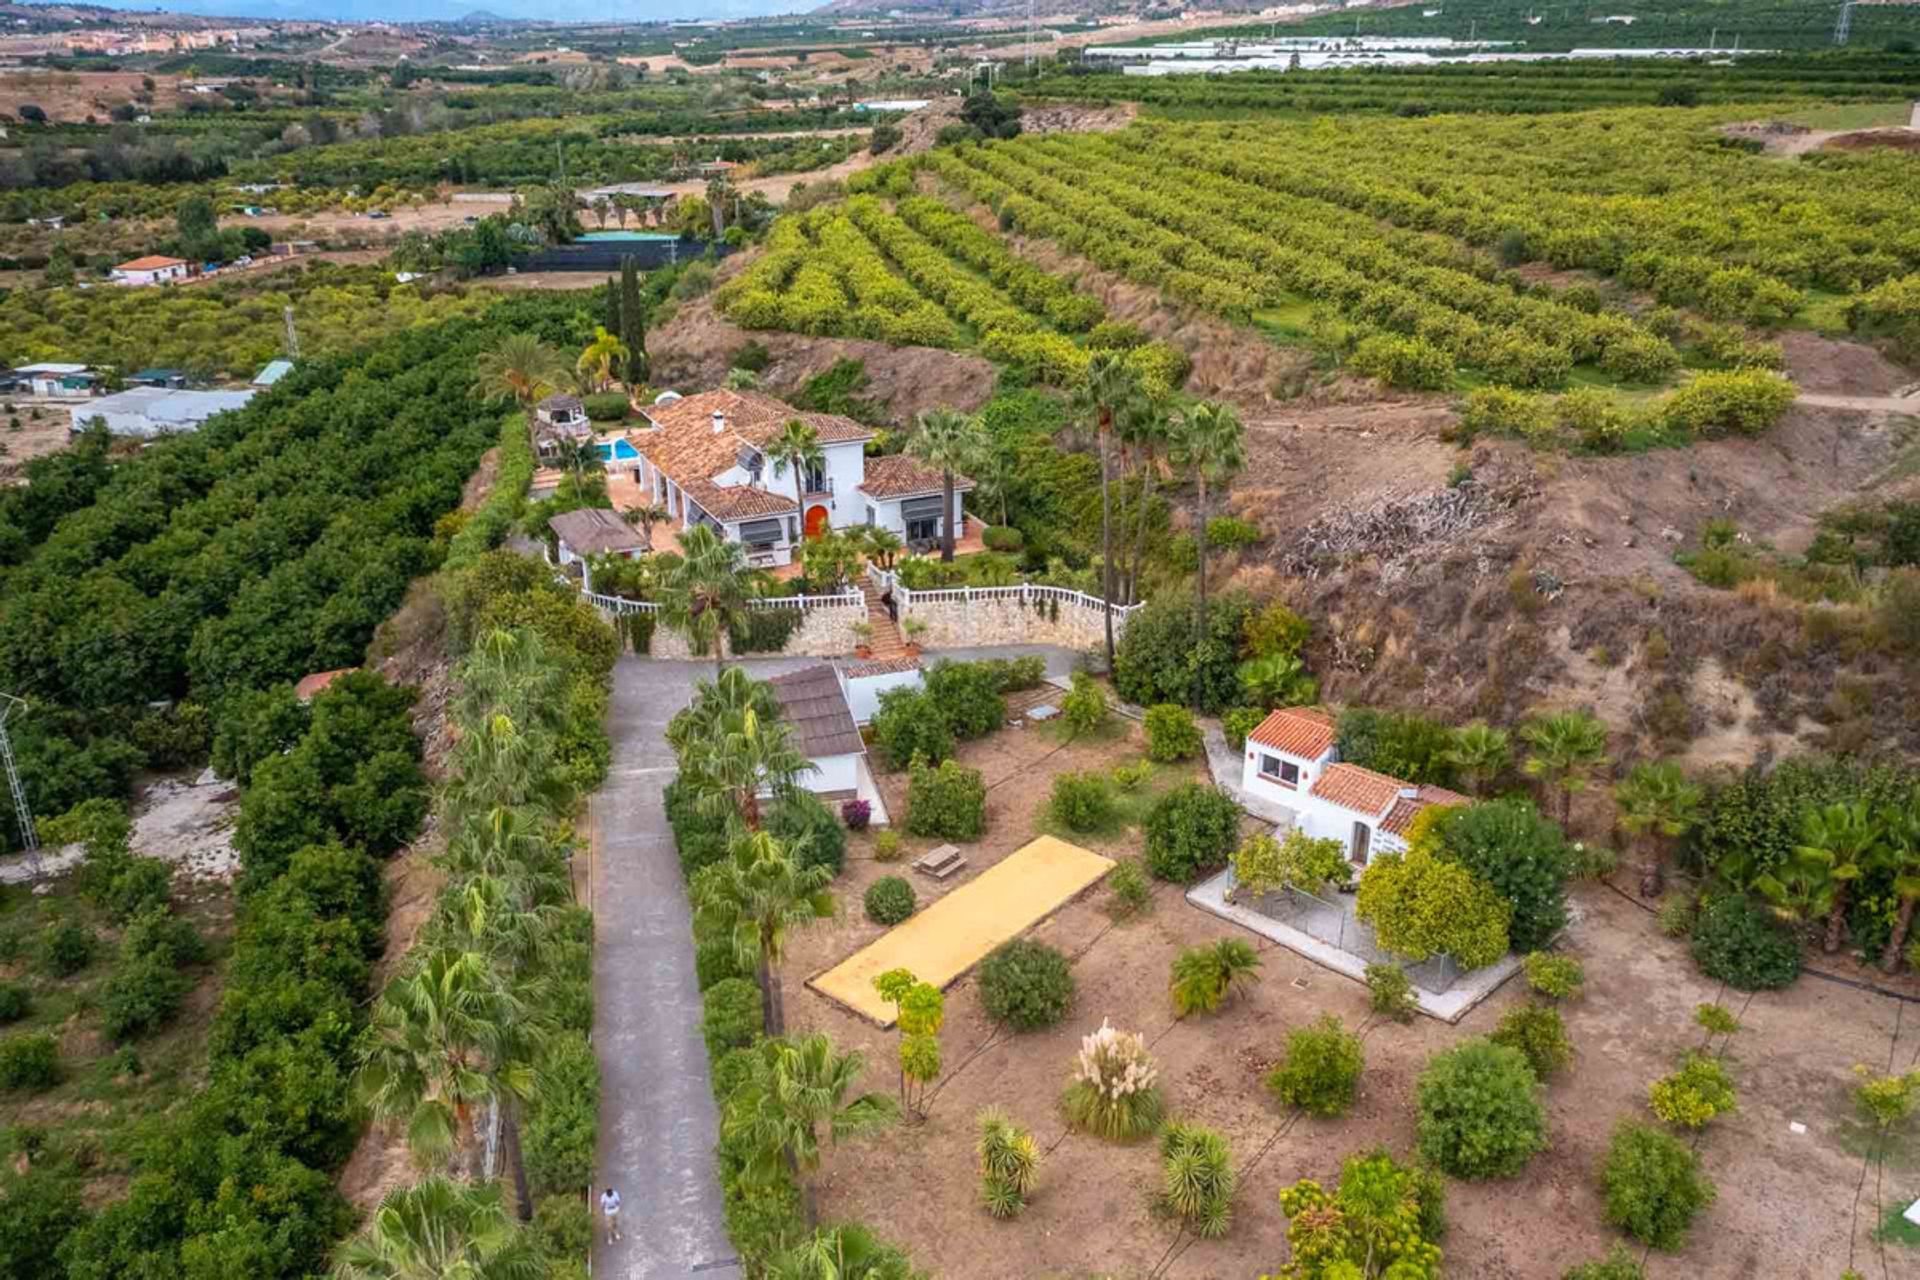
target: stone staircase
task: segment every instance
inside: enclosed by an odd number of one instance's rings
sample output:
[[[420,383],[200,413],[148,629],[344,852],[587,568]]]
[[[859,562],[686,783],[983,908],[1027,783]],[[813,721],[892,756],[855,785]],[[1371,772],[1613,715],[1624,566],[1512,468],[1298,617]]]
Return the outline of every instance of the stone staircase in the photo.
[[[868,620],[872,629],[870,661],[883,661],[907,656],[906,646],[898,626],[890,616],[879,591],[868,581],[861,585],[867,604]]]

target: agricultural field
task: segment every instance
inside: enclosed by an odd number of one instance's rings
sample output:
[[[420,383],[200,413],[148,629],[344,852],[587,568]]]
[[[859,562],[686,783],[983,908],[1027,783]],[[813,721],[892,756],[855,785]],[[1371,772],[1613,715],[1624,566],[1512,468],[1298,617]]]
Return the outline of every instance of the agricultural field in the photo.
[[[1700,61],[1588,60],[1566,63],[1435,64],[1286,71],[1247,70],[1218,75],[1125,76],[1118,73],[1068,68],[1019,87],[1027,101],[1138,102],[1152,113],[1177,118],[1219,118],[1250,113],[1390,113],[1407,116],[1453,113],[1539,113],[1636,106],[1806,102],[1905,102],[1920,86],[1920,67],[1910,55],[1852,54],[1746,58],[1723,66]]]

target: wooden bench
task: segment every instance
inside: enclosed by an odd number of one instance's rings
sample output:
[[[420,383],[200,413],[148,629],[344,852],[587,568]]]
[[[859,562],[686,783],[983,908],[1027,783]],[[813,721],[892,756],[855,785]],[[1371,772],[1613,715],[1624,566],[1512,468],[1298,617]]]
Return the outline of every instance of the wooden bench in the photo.
[[[944,880],[965,866],[967,861],[953,844],[944,844],[926,853],[912,864],[913,868],[937,880]]]

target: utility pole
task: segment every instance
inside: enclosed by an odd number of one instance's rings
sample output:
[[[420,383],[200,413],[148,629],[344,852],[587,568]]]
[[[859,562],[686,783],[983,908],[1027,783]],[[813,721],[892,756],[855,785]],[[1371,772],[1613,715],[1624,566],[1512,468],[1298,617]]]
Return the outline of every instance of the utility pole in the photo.
[[[6,694],[0,694],[0,771],[4,771],[27,857],[31,878],[38,880],[42,869],[38,852],[39,844],[33,819],[7,731],[7,721],[11,715],[25,710],[27,704],[22,699]]]
[[[285,334],[287,354],[290,359],[299,359],[298,340],[294,312],[292,305],[288,305],[283,308],[283,319]]]

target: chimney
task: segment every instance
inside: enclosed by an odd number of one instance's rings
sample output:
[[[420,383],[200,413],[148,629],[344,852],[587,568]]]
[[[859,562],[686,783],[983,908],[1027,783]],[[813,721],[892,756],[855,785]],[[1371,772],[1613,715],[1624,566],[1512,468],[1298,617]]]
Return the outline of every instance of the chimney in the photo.
[[[726,426],[726,418],[722,411],[717,410],[712,413],[712,432],[717,435],[724,433]]]

